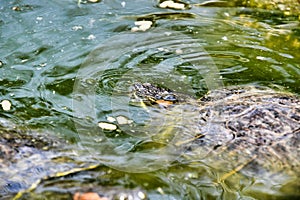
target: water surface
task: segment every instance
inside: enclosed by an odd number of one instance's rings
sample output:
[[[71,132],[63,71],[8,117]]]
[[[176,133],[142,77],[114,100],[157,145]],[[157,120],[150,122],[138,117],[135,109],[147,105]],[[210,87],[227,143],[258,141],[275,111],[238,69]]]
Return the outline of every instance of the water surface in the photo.
[[[220,178],[229,171],[217,171],[213,166],[208,166],[203,163],[180,162],[180,157],[184,149],[172,146],[181,138],[169,138],[169,133],[180,131],[186,126],[187,116],[178,114],[177,118],[163,115],[161,110],[154,108],[150,113],[142,107],[130,105],[130,88],[134,82],[149,82],[159,84],[197,99],[210,90],[225,86],[240,85],[264,86],[300,95],[300,41],[299,16],[295,13],[288,13],[278,10],[268,10],[263,8],[245,7],[225,3],[214,6],[200,6],[192,5],[188,10],[161,9],[155,1],[146,0],[83,2],[79,5],[74,1],[28,1],[4,1],[0,3],[0,61],[0,100],[7,99],[12,102],[12,109],[8,111],[1,110],[0,117],[28,130],[46,130],[48,134],[64,143],[64,148],[60,147],[61,156],[71,158],[66,165],[62,164],[54,172],[59,172],[75,167],[102,163],[99,168],[72,176],[43,182],[30,194],[32,199],[70,198],[75,191],[93,190],[104,194],[114,190],[143,190],[152,199],[296,199],[300,194],[298,176],[287,177],[281,174],[272,174],[256,175],[235,173],[223,182]],[[15,193],[30,186],[35,180],[53,172],[42,164],[39,169],[46,173],[37,173],[31,178],[16,172],[4,174],[0,192],[0,196],[9,198]],[[118,124],[118,131],[102,131],[97,122],[110,122],[110,117],[116,119],[119,115],[131,121],[124,124]],[[150,20],[153,24],[148,30],[132,32],[135,21]],[[10,180],[27,179],[17,186],[4,185]],[[204,1],[191,1],[191,4],[201,3]],[[175,120],[181,127],[175,126]]]

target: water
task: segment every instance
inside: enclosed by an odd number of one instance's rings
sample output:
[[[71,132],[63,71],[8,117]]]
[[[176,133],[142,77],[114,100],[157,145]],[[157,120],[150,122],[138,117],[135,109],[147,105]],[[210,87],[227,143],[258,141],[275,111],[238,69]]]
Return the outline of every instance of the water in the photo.
[[[152,199],[287,199],[300,197],[299,185],[293,176],[289,179],[280,175],[267,174],[261,177],[236,173],[225,181],[220,181],[223,172],[216,171],[211,166],[176,163],[183,150],[173,146],[181,139],[170,137],[170,133],[182,130],[172,123],[175,119],[180,125],[185,126],[187,116],[178,114],[179,117],[161,115],[161,111],[155,108],[149,113],[144,108],[129,105],[130,87],[136,81],[157,83],[179,92],[198,98],[210,90],[225,86],[238,85],[254,85],[271,87],[300,95],[300,41],[299,18],[297,14],[285,16],[283,12],[222,4],[218,7],[194,6],[187,10],[175,10],[158,8],[156,1],[142,0],[119,1],[115,0],[92,3],[82,3],[78,6],[76,1],[4,1],[0,3],[0,27],[1,33],[0,48],[0,100],[7,99],[13,104],[10,111],[1,111],[0,117],[26,129],[39,130],[46,130],[50,137],[59,138],[65,145],[61,155],[75,159],[68,166],[64,166],[65,159],[56,171],[61,171],[86,164],[103,163],[97,170],[68,177],[69,187],[63,184],[62,180],[45,181],[31,194],[31,198],[67,198],[75,192],[89,188],[107,193],[111,186],[116,192],[122,188],[142,190]],[[109,117],[116,118],[121,115],[134,123],[119,124],[116,132],[103,131],[97,126],[98,122],[108,122]],[[134,21],[150,20],[154,23],[147,31],[132,32]],[[43,177],[48,173],[46,168],[42,166],[43,173],[34,175],[31,179],[27,176],[25,183],[17,188],[24,189],[37,179]],[[5,190],[2,197],[11,196],[15,191]],[[23,177],[16,172],[12,175],[5,175],[3,180],[7,181],[9,176]],[[190,1],[195,4],[204,1]]]

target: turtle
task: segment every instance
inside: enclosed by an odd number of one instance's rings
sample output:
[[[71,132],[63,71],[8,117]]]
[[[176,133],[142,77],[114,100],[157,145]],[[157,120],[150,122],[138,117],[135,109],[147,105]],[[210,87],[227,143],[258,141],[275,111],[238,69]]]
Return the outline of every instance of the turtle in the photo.
[[[135,82],[132,87],[131,102],[141,101],[146,105],[157,106],[162,109],[161,116],[165,114],[171,116],[174,112],[174,122],[180,122],[184,128],[175,134],[180,134],[179,139],[172,143],[180,147],[184,146],[183,150],[184,160],[188,159],[191,163],[200,162],[225,172],[223,179],[236,172],[247,174],[279,173],[283,172],[293,177],[299,178],[300,172],[300,98],[295,94],[275,90],[268,87],[256,86],[235,86],[217,89],[210,91],[199,99],[150,83],[145,83]],[[176,120],[180,114],[181,120]]]

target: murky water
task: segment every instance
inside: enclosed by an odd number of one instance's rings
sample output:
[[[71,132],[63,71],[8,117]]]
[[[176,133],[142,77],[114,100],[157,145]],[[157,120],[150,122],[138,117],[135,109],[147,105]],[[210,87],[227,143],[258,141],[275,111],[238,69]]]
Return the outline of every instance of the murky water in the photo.
[[[156,1],[146,0],[83,2],[79,5],[74,1],[0,1],[0,62],[0,101],[7,99],[13,104],[9,111],[0,110],[1,119],[12,122],[23,129],[46,134],[52,140],[59,140],[59,150],[48,151],[44,150],[31,150],[25,159],[12,165],[5,170],[1,170],[0,197],[9,199],[19,190],[28,188],[35,181],[51,174],[94,164],[103,164],[96,169],[75,174],[65,177],[42,181],[34,191],[23,198],[40,199],[62,199],[71,198],[76,191],[91,191],[110,196],[121,193],[141,198],[138,194],[142,191],[151,199],[297,199],[300,195],[299,174],[289,175],[282,173],[234,173],[227,178],[223,179],[229,172],[197,161],[187,162],[179,158],[184,150],[175,145],[183,138],[169,136],[184,129],[189,124],[193,124],[186,114],[174,113],[165,116],[159,108],[151,108],[151,112],[144,108],[130,104],[130,88],[134,82],[149,82],[159,84],[197,99],[208,91],[224,86],[239,85],[265,86],[300,95],[300,41],[299,14],[279,11],[242,7],[228,3],[196,5],[205,1],[191,1],[191,9],[181,10],[160,8]],[[113,131],[103,130],[97,126],[99,122],[117,124],[117,130]],[[140,31],[141,26],[135,21],[151,21],[151,25]],[[27,167],[32,168],[29,176]],[[35,158],[37,163],[30,164]],[[10,130],[15,128],[9,124]]]

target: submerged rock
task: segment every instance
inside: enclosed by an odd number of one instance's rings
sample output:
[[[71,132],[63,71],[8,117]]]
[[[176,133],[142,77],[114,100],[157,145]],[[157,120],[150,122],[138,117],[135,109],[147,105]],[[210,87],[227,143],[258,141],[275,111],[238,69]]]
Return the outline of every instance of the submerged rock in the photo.
[[[50,199],[54,198],[63,199],[73,199],[77,200],[90,199],[108,200],[113,199],[132,199],[139,200],[146,199],[146,193],[139,189],[128,189],[122,186],[111,186],[109,182],[102,186],[97,185],[97,176],[103,175],[107,173],[107,177],[111,182],[116,181],[111,169],[98,163],[89,162],[88,158],[77,156],[75,146],[70,145],[53,136],[53,133],[40,130],[29,130],[16,125],[4,119],[0,119],[0,199],[37,199]],[[89,183],[85,180],[89,176]],[[86,175],[81,176],[81,172]]]

